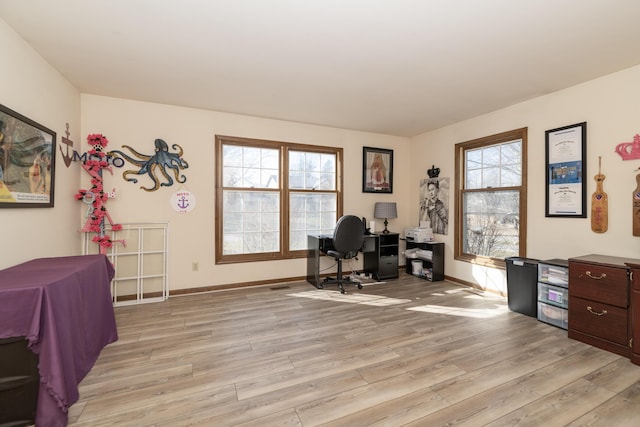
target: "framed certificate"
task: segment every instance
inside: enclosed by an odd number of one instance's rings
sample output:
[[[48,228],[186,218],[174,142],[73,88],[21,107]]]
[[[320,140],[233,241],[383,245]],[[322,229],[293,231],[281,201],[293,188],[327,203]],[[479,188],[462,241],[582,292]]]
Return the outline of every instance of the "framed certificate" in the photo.
[[[586,166],[585,162],[586,154],[586,122],[545,131],[546,186],[546,217],[563,217],[586,218]]]

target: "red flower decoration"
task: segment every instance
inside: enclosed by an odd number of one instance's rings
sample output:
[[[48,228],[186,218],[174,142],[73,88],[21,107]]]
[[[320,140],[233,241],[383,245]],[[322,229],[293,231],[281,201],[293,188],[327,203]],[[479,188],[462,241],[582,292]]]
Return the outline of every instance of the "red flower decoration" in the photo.
[[[104,135],[100,134],[91,134],[87,136],[87,140],[88,144],[94,146],[98,145],[102,147],[106,147],[108,144],[108,140]]]
[[[102,250],[106,248],[112,247],[113,243],[110,236],[105,234],[105,216],[111,223],[111,219],[108,215],[105,204],[108,199],[108,195],[104,193],[102,174],[102,169],[106,169],[112,172],[111,167],[106,159],[106,153],[104,149],[108,144],[108,140],[103,134],[91,134],[87,136],[87,143],[93,147],[88,152],[88,156],[84,161],[83,168],[90,174],[92,187],[91,190],[80,189],[75,195],[76,200],[81,200],[86,204],[90,205],[89,216],[83,228],[83,232],[93,232],[98,234],[92,238],[93,242],[99,244],[101,253],[106,253]],[[117,231],[122,229],[122,224],[111,224],[112,230]],[[85,199],[88,193],[92,196],[90,200]],[[117,241],[124,244],[124,240]]]

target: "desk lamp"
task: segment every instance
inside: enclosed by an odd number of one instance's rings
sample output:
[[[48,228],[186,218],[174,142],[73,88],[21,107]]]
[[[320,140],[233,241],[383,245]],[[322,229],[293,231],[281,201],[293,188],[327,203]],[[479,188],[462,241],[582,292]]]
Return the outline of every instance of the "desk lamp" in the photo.
[[[389,218],[397,218],[397,207],[395,202],[376,202],[374,210],[374,217],[377,219],[384,219],[384,223],[385,227],[383,234],[387,234],[390,232],[387,228]]]

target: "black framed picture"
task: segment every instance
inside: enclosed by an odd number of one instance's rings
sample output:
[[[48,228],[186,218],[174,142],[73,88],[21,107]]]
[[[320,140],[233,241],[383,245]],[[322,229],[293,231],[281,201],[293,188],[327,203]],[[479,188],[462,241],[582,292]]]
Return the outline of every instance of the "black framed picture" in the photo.
[[[586,165],[585,161],[586,155],[586,122],[576,124],[545,131],[546,187],[546,217],[563,217],[586,218]]]
[[[0,104],[0,208],[25,208],[54,207],[55,153],[56,133],[26,117]]]
[[[362,191],[372,193],[393,193],[393,150],[368,147],[363,147],[363,168]]]

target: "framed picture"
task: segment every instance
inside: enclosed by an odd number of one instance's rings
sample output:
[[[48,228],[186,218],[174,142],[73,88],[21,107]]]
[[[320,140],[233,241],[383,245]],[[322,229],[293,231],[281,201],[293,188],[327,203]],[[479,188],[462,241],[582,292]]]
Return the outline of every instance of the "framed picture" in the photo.
[[[393,193],[393,150],[383,149],[368,147],[363,147],[363,172],[362,191],[373,193]]]
[[[563,217],[586,218],[586,165],[585,161],[586,155],[586,122],[545,131],[546,151],[545,155],[546,163],[546,217]]]
[[[56,133],[10,109],[0,104],[0,208],[54,207],[54,192]]]

